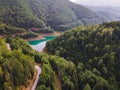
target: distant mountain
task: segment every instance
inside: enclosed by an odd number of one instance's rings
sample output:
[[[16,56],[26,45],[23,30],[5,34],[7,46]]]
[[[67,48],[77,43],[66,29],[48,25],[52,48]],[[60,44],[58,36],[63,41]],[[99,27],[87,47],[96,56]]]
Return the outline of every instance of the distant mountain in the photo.
[[[89,8],[96,12],[100,15],[104,16],[106,18],[111,21],[116,21],[120,20],[120,10],[119,12],[120,8],[120,7],[107,7],[103,6],[103,8],[101,5],[101,7],[87,6]]]
[[[88,8],[87,8],[84,6],[78,4],[72,3],[71,2],[71,7],[74,12],[79,20],[81,20],[84,25],[89,24],[96,24],[101,23],[107,21],[104,17],[101,16],[92,10]]]
[[[75,27],[82,24],[92,24],[101,23],[107,21],[107,19],[106,19],[90,9],[87,8],[81,5],[75,4],[67,0],[0,0],[0,21],[4,23],[9,24],[20,27],[28,28],[35,27],[44,28],[47,26],[49,26],[56,30],[64,30],[69,29],[73,27]]]
[[[105,6],[97,6],[99,7],[91,6],[85,6],[95,11],[105,11],[110,12],[115,14],[120,15],[120,7],[113,7],[107,6],[109,7]]]
[[[101,15],[110,21],[119,21],[120,19],[120,15],[115,14],[111,12],[103,11],[97,11],[96,10],[97,14]]]

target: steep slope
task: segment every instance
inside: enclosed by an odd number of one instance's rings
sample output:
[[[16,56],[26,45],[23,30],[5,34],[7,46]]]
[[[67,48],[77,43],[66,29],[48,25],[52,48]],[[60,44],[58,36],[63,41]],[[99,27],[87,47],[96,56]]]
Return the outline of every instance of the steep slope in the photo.
[[[62,30],[69,29],[69,28],[77,26],[79,23],[79,25],[82,24],[80,20],[77,20],[77,18],[74,12],[70,9],[69,5],[69,1],[67,0],[31,0],[29,3],[31,7],[31,8],[36,16],[42,19],[46,22],[47,25],[49,25],[56,30]]]
[[[107,19],[102,16],[101,16],[95,12],[90,9],[89,9],[84,6],[78,4],[72,3],[70,3],[70,5],[71,9],[72,9],[79,20],[81,20],[84,25],[91,24],[96,24],[101,23],[107,21]]]
[[[110,23],[106,23],[99,25],[94,26],[80,27],[76,28],[73,30],[65,32],[64,34],[52,41],[48,42],[46,46],[46,51],[47,49],[48,53],[63,57],[69,61],[73,61],[75,64],[77,68],[77,70],[79,90],[119,90],[120,88],[120,70],[119,72],[120,66],[120,54],[119,56],[120,50],[120,22],[112,22]],[[85,87],[89,87],[91,89],[84,89]]]
[[[38,17],[43,19],[44,21],[45,19],[46,24],[49,25],[56,30],[64,30],[72,28],[70,27],[75,27],[81,24],[92,24],[101,23],[108,20],[105,19],[105,18],[98,15],[93,11],[81,5],[75,4],[67,0],[31,0],[29,3],[35,15],[39,16]]]
[[[42,21],[41,21],[36,17],[32,14],[32,12],[27,3],[23,0],[0,0],[0,22],[7,23],[5,24],[10,24],[15,26],[27,28],[34,26],[39,27],[43,26],[42,23],[43,25]]]
[[[21,90],[19,86],[22,85],[23,85],[27,86],[29,84],[28,80],[34,79],[33,78],[35,72],[34,68],[34,64],[33,57],[27,54],[28,53],[24,54],[21,50],[23,49],[15,50],[11,51],[7,49],[6,43],[4,39],[0,38],[0,90]],[[28,43],[22,40],[21,41],[17,39],[16,41],[19,42],[23,42],[19,44],[21,44],[24,48],[27,48],[27,50],[25,50],[29,52],[33,49],[27,44]],[[18,46],[16,45],[21,46],[17,44],[19,43],[15,44],[13,45]],[[13,43],[15,43],[14,41]]]
[[[44,28],[48,26],[49,26],[56,30],[66,30],[77,26],[82,24],[86,25],[87,24],[94,24],[101,23],[105,21],[108,21],[103,17],[98,15],[93,11],[83,6],[76,4],[73,3],[67,0],[0,0],[0,21],[5,23],[20,27],[28,28],[35,27]]]

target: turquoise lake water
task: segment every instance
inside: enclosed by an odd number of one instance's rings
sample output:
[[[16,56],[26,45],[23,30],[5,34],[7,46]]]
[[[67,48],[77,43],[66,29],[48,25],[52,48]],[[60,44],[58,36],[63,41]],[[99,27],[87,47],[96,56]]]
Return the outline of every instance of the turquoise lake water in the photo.
[[[29,44],[32,45],[36,45],[46,41],[52,40],[56,38],[56,36],[47,36],[43,37],[45,39],[35,40],[29,41]]]

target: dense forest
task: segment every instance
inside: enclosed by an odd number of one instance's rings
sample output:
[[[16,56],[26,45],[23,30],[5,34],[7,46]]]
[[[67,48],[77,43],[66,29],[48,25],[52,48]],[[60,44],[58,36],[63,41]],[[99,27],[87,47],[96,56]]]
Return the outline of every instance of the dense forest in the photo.
[[[114,20],[114,18],[118,18],[120,16],[116,16],[107,12],[101,13],[96,12],[84,6],[71,2],[68,0],[0,0],[0,36],[5,37],[9,36],[16,37],[16,36],[21,38],[26,39],[38,37],[39,34],[44,33],[52,33],[55,31],[63,31],[68,30],[77,26],[81,25],[98,24]]]
[[[34,66],[37,65],[41,67],[42,71],[40,75],[36,90],[120,90],[120,46],[120,22],[115,22],[105,23],[105,22],[114,20],[114,18],[119,19],[120,17],[115,15],[112,13],[104,12],[102,11],[96,12],[84,6],[70,2],[69,0],[0,0],[0,90],[20,90],[24,87],[28,87],[30,83],[35,77],[36,73],[37,73]],[[44,50],[44,53],[41,53],[34,50],[33,49],[25,39],[36,37],[42,33],[53,33],[54,30],[59,31],[66,31],[62,35],[51,41],[48,41]],[[8,44],[10,45],[10,49],[8,48]]]
[[[35,53],[34,59],[36,63],[40,63],[42,68],[42,73],[41,73],[37,88],[36,90],[78,90],[77,75],[75,64],[73,62],[65,60],[65,59],[60,57],[46,54],[37,53],[36,55]],[[59,78],[60,80],[61,86],[59,89],[56,84],[57,83],[56,79]],[[59,77],[56,77],[57,76]]]
[[[58,37],[54,40],[48,42],[46,46],[46,52],[48,53],[40,53],[36,51],[33,50],[26,41],[17,37],[11,38],[13,37],[8,37],[5,39],[0,38],[0,90],[20,90],[22,84],[23,85],[27,87],[29,85],[27,81],[33,79],[33,78],[35,71],[34,67],[35,63],[39,64],[42,68],[42,72],[39,77],[39,81],[36,90],[56,90],[59,88],[56,84],[58,78],[61,85],[62,86],[58,89],[65,90],[120,90],[120,74],[119,69],[120,69],[119,65],[120,63],[119,59],[120,57],[119,53],[120,49],[119,43],[120,35],[120,22],[112,22],[110,23],[104,23],[99,25],[81,26],[78,27],[72,30],[67,31],[60,36]],[[8,50],[7,45],[6,47],[6,42],[10,44],[11,50]]]
[[[20,27],[28,28],[33,27],[43,27],[42,23],[43,24],[41,20],[38,19],[40,18],[35,17],[32,13],[32,12],[28,6],[29,5],[25,2],[27,1],[21,0],[0,0],[0,22],[1,22],[15,26]]]
[[[28,84],[27,81],[28,80],[33,78],[35,70],[34,69],[34,61],[32,57],[30,55],[22,53],[22,49],[19,49],[21,48],[15,50],[15,49],[11,51],[10,50],[9,51],[5,42],[6,41],[0,38],[0,90],[19,90],[19,86],[22,85],[26,85]]]
[[[33,27],[45,29],[45,28],[50,26],[52,29],[57,30],[64,31],[62,30],[67,30],[71,28],[75,27],[79,25],[93,24],[100,23],[101,23],[109,20],[98,14],[90,9],[89,9],[84,6],[73,3],[68,0],[0,0],[0,22],[11,25],[16,27],[27,28],[31,28]]]
[[[5,39],[1,38],[0,39],[0,90],[22,90],[22,87],[20,86],[24,86],[27,87],[28,86],[30,82],[27,81],[32,80],[35,73],[35,69],[34,67],[35,63],[39,64],[40,65],[42,69],[42,73],[41,73],[37,88],[35,89],[38,90],[56,90],[56,81],[55,74],[51,66],[49,59],[50,56],[46,54],[42,54],[38,52],[33,50],[29,45],[27,41],[24,40],[17,37],[11,38],[9,37]],[[11,50],[10,51],[7,47],[7,43],[11,44],[10,45]]]
[[[24,85],[26,88],[29,84],[30,83],[26,81],[31,80],[32,80],[35,73],[35,67],[34,69],[35,62],[41,64],[42,68],[42,74],[40,75],[40,79],[38,85],[37,90],[56,90],[55,78],[55,74],[51,67],[51,65],[48,58],[50,56],[46,55],[43,55],[38,52],[34,51],[29,45],[27,42],[19,38],[6,38],[6,40],[1,38],[0,39],[0,90],[19,90],[23,89],[20,87]],[[10,44],[11,50],[8,50],[6,43],[6,42]]]
[[[77,78],[78,90],[119,90],[120,88],[120,71],[119,73],[120,65],[120,59],[119,61],[120,55],[119,56],[120,50],[120,22],[113,22],[109,23],[105,23],[100,25],[90,26],[85,26],[87,27],[81,26],[76,28],[70,31],[66,31],[64,34],[52,41],[49,41],[47,44],[46,49],[49,54],[53,54],[58,56],[63,57],[68,61],[70,61],[74,62],[75,66],[76,66],[74,70],[76,69],[77,74]],[[55,70],[57,75],[59,75],[57,67],[62,63],[60,61],[59,65],[56,59],[56,61],[53,60],[52,62],[50,61],[53,67],[53,70]],[[72,88],[62,89],[65,90],[76,90],[71,87]]]
[[[27,31],[26,29],[13,26],[2,23],[0,23],[0,36],[3,37],[19,37],[25,39],[37,37],[39,35],[37,33],[33,32],[30,30],[28,29]],[[42,30],[45,31],[47,30]]]

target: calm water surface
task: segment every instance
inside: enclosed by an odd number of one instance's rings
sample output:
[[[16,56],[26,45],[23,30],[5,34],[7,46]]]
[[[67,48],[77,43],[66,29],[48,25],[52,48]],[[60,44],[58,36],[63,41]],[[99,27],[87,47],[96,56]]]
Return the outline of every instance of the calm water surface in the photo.
[[[29,44],[33,46],[32,47],[36,50],[40,52],[42,52],[45,46],[46,46],[46,42],[50,40],[52,40],[56,38],[56,36],[47,36],[43,37],[43,39],[37,40],[35,40],[29,41]]]

